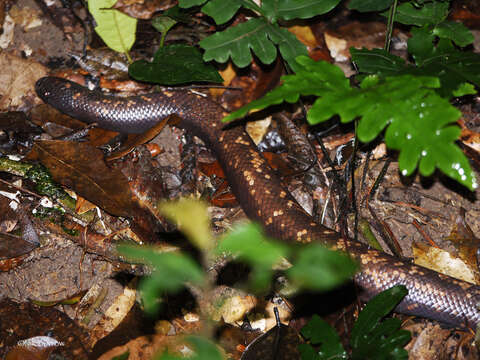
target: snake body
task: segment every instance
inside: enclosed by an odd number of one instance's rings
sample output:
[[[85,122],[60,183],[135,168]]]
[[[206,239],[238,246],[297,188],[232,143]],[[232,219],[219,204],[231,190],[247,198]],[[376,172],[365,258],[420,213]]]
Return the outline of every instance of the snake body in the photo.
[[[480,321],[478,305],[480,301],[480,287],[446,276],[370,248],[364,244],[344,239],[336,232],[316,223],[297,203],[259,153],[242,126],[231,126],[227,130],[221,120],[226,114],[222,107],[205,97],[186,91],[170,91],[123,98],[105,95],[97,91],[91,91],[75,83],[60,78],[46,77],[36,82],[36,92],[43,101],[71,116],[88,123],[96,122],[100,127],[125,133],[140,133],[148,129],[167,116],[176,115],[181,119],[178,125],[200,138],[216,155],[227,176],[228,181],[241,206],[250,219],[260,222],[269,236],[287,241],[305,243],[319,241],[327,246],[347,251],[361,264],[361,270],[354,279],[360,289],[360,296],[366,300],[384,290],[398,284],[404,284],[410,292],[397,307],[396,311],[437,320],[461,328],[469,327],[474,328]]]

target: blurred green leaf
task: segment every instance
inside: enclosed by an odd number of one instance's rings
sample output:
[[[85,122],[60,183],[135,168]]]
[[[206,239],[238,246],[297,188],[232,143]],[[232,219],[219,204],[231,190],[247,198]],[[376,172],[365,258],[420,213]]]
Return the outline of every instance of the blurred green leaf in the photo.
[[[133,78],[137,80],[167,85],[174,85],[202,81],[220,83],[224,81],[213,65],[204,63],[202,56],[199,50],[191,46],[179,44],[175,44],[159,48],[155,54],[153,62],[142,60],[136,61],[129,66],[129,75]]]
[[[311,359],[348,359],[347,353],[342,344],[339,336],[331,326],[317,315],[314,315],[307,324],[301,329],[301,334],[314,345],[316,345],[319,350],[314,350],[310,345],[304,344],[300,345],[299,349],[302,355],[302,360]]]
[[[258,291],[266,288],[270,281],[273,273],[272,269],[273,265],[279,263],[282,258],[288,256],[289,249],[286,245],[267,239],[263,234],[260,225],[253,223],[249,223],[240,226],[231,231],[226,237],[222,239],[217,248],[217,253],[229,252],[237,256],[239,259],[244,261],[252,267],[252,270],[250,283],[251,287]]]
[[[358,269],[357,264],[346,254],[328,249],[319,244],[310,244],[301,248],[294,261],[294,265],[286,271],[290,280],[295,284],[304,288],[320,291],[326,291],[340,285],[352,277]]]
[[[141,282],[140,287],[144,301],[146,311],[150,313],[156,312],[159,304],[157,300],[161,292],[175,292],[182,288],[186,282],[200,285],[204,283],[205,279],[205,275],[200,266],[187,255],[176,253],[157,253],[154,248],[145,246],[139,246],[121,245],[116,248],[126,259],[133,262],[142,263],[152,266],[152,275]]]
[[[217,253],[230,252],[251,264],[258,264],[267,267],[271,267],[279,261],[283,257],[288,256],[289,248],[284,244],[272,241],[264,235],[260,225],[256,223],[249,222],[236,227],[225,236],[220,242],[217,248]]]
[[[184,198],[174,202],[165,202],[160,206],[160,210],[164,216],[177,224],[179,228],[197,248],[204,250],[208,250],[213,248],[215,244],[211,234],[210,221],[207,209],[207,205],[203,202],[192,199]]]
[[[137,19],[131,17],[115,9],[110,9],[118,0],[88,0],[88,8],[95,20],[97,25],[94,29],[110,49],[123,53],[127,53],[131,48],[135,41]]]

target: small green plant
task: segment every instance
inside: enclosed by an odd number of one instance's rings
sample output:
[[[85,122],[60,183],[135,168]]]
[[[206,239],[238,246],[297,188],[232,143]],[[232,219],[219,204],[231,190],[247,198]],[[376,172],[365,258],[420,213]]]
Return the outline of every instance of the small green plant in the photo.
[[[368,302],[364,309],[360,312],[359,316],[352,329],[350,340],[351,352],[350,357],[344,348],[339,337],[331,326],[315,314],[301,332],[310,343],[300,345],[299,349],[303,360],[350,359],[399,359],[408,359],[408,353],[403,347],[409,342],[411,337],[410,332],[400,329],[401,321],[395,318],[390,318],[383,320],[403,298],[407,293],[405,286],[395,286],[377,295]]]
[[[234,258],[248,264],[251,268],[250,280],[244,286],[253,291],[264,293],[268,288],[273,276],[273,267],[281,263],[281,259],[288,258],[293,265],[284,271],[286,276],[296,289],[321,291],[330,290],[352,277],[358,267],[348,256],[314,244],[300,247],[288,246],[265,237],[257,224],[249,223],[236,228],[221,239],[217,245],[212,237],[205,205],[192,200],[182,200],[175,203],[167,203],[161,206],[162,213],[170,219],[176,222],[189,239],[203,254],[203,265],[199,264],[188,255],[180,252],[159,253],[150,247],[124,246],[117,247],[121,254],[132,261],[148,264],[152,270],[151,275],[139,283],[146,311],[152,315],[156,312],[160,303],[159,298],[162,293],[176,292],[187,284],[203,292],[203,298],[210,298],[214,285],[206,274],[207,265],[212,258],[229,254]],[[391,289],[388,294],[378,296],[366,307],[352,333],[352,348],[358,348],[357,353],[385,343],[385,351],[391,351],[402,345],[399,339],[406,339],[405,334],[392,325],[397,324],[394,318],[381,323],[381,319],[389,313],[406,293],[405,287]],[[220,353],[215,345],[206,338],[192,337],[188,339],[196,350],[196,354],[192,359],[202,360],[220,358]],[[320,319],[315,317],[302,333],[305,337],[311,340],[311,344],[317,344],[319,338],[327,334],[316,329]],[[324,346],[339,350],[337,337],[332,329],[326,329],[328,334],[335,334]],[[302,346],[302,354],[315,354],[314,348]],[[158,359],[171,360],[180,358],[169,354],[162,354]],[[305,357],[305,359],[323,359],[316,357]]]
[[[251,275],[247,287],[260,292],[267,290],[274,274],[272,268],[286,258],[292,259],[293,265],[284,272],[294,287],[322,291],[330,290],[351,278],[359,267],[346,255],[326,248],[318,244],[301,247],[289,246],[266,237],[258,224],[250,223],[239,226],[222,238],[216,246],[212,237],[205,205],[199,202],[185,199],[174,203],[166,203],[161,208],[162,213],[177,224],[195,246],[203,253],[204,269],[188,255],[183,253],[174,252],[160,253],[153,248],[145,246],[139,247],[128,245],[119,246],[118,250],[129,260],[146,264],[152,267],[152,275],[142,282],[140,288],[142,292],[146,310],[152,314],[156,312],[159,304],[158,297],[162,292],[174,292],[183,287],[186,282],[207,289],[211,288],[214,284],[207,284],[205,270],[208,266],[208,259],[229,254],[251,266]]]
[[[251,51],[265,64],[270,64],[277,58],[277,46],[283,58],[292,70],[296,72],[297,66],[295,59],[300,55],[307,55],[306,47],[289,31],[279,26],[280,22],[295,19],[308,19],[328,12],[338,5],[341,0],[325,0],[319,1],[313,0],[263,0],[259,6],[253,0],[179,0],[179,6],[185,8],[202,5],[202,11],[213,18],[217,25],[221,25],[230,21],[240,8],[250,10],[253,16],[251,19],[205,38],[199,44],[205,51],[203,58],[206,61],[214,60],[224,64],[230,57],[234,64],[240,67],[248,66],[252,59]]]

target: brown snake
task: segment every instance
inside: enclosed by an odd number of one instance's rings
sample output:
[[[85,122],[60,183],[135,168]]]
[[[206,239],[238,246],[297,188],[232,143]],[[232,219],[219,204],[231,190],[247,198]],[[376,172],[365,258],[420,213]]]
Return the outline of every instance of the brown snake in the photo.
[[[360,289],[362,298],[367,299],[386,289],[398,284],[404,284],[410,292],[395,310],[400,312],[435,319],[459,327],[475,327],[480,320],[478,305],[480,298],[480,287],[463,282],[396,258],[359,243],[342,238],[338,233],[315,222],[297,203],[259,153],[242,126],[224,127],[220,120],[227,114],[220,106],[207,98],[185,91],[173,91],[123,98],[104,95],[100,92],[93,92],[79,85],[60,78],[46,77],[39,80],[36,85],[37,94],[47,103],[70,116],[89,123],[96,122],[100,127],[125,133],[141,133],[165,117],[174,114],[181,118],[179,126],[191,132],[205,142],[206,146],[214,151],[226,174],[230,185],[240,204],[249,218],[260,222],[268,234],[279,239],[304,243],[319,241],[328,246],[347,251],[361,264],[361,270],[354,279]]]

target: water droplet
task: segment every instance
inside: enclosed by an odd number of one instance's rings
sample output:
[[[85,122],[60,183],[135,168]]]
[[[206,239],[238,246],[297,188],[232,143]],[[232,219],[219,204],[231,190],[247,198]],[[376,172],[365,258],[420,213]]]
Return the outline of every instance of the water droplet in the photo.
[[[424,117],[424,113],[419,113],[419,118],[423,119],[422,118]]]
[[[422,156],[426,156],[427,155],[427,151],[426,150],[422,150],[421,154]]]
[[[465,181],[467,179],[466,175],[462,175],[461,178],[462,181]]]
[[[458,171],[459,174],[463,176],[464,174],[465,173],[463,168],[460,168]]]
[[[412,136],[411,134],[407,134],[406,136],[407,140],[409,140],[413,137]]]
[[[435,134],[438,136],[440,135],[440,130],[436,130]]]
[[[423,102],[419,105],[422,107],[426,107],[426,103],[424,102]]]
[[[403,169],[401,172],[403,176],[406,176],[408,172],[407,171],[406,169]]]

